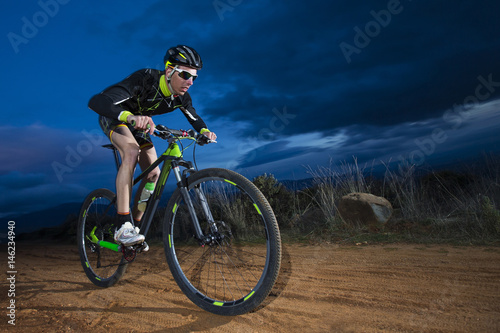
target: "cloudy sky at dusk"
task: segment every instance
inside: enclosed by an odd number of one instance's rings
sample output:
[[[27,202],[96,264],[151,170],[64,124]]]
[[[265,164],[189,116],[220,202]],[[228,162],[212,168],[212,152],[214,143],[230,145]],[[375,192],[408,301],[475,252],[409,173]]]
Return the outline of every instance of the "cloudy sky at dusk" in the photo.
[[[208,1],[129,1],[27,0],[3,4],[1,25],[3,36],[1,55],[3,106],[4,118],[0,125],[0,217],[44,209],[67,202],[80,202],[90,190],[99,187],[114,188],[115,171],[111,153],[99,146],[107,143],[98,126],[96,114],[87,108],[89,97],[141,68],[163,68],[163,55],[170,46],[185,44],[194,47],[202,55],[204,66],[190,92],[195,108],[218,138],[218,143],[197,149],[198,167],[226,167],[237,170],[251,178],[266,172],[280,179],[299,179],[309,177],[308,169],[358,158],[358,163],[397,163],[403,159],[423,167],[463,161],[500,150],[500,19],[500,1],[425,1],[421,0],[357,1],[212,0]],[[155,122],[174,128],[188,128],[189,124],[179,112],[153,118]],[[158,151],[166,147],[157,139]]]

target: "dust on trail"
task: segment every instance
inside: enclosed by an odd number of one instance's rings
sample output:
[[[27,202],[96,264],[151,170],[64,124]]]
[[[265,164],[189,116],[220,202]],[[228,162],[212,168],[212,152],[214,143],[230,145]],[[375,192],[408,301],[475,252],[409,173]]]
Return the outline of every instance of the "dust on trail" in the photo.
[[[500,247],[467,247],[411,245],[405,244],[354,246],[326,245],[322,246],[284,245],[282,268],[278,282],[263,306],[251,313],[235,317],[218,316],[203,311],[190,302],[180,291],[170,274],[162,247],[153,246],[149,253],[138,257],[118,284],[108,289],[96,288],[86,277],[81,267],[76,246],[34,245],[19,243],[16,248],[16,326],[9,325],[6,314],[8,283],[4,279],[0,284],[1,305],[4,313],[0,318],[0,331],[39,332],[115,332],[303,332],[391,332],[500,332]],[[0,263],[6,268],[6,247],[2,245]]]

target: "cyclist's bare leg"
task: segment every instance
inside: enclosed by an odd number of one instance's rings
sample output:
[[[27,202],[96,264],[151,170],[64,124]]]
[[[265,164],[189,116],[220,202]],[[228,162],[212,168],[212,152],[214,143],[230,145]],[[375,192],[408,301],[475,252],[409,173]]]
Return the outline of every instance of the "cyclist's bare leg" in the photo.
[[[143,213],[137,209],[137,204],[140,198],[140,196],[144,187],[147,182],[154,182],[156,185],[160,172],[160,168],[156,167],[142,180],[136,193],[134,200],[134,206],[132,210],[132,213],[135,220],[141,220]],[[139,164],[142,170],[147,169],[157,158],[157,154],[154,146],[150,146],[145,148],[140,151],[139,160]]]
[[[118,150],[122,159],[122,163],[118,171],[116,179],[117,207],[118,212],[130,212],[130,200],[132,189],[132,183],[134,172],[138,159],[140,150],[135,138],[127,127],[123,126],[118,126],[113,132],[111,136],[111,140],[113,144]]]

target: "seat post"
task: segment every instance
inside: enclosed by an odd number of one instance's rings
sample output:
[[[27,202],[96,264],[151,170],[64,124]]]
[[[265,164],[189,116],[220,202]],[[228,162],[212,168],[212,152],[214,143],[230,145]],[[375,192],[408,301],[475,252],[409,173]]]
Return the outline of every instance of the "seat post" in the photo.
[[[114,157],[117,170],[119,170],[119,168],[121,164],[120,156],[119,155],[116,147],[112,144],[105,144],[107,145],[102,145],[102,147],[113,150]]]

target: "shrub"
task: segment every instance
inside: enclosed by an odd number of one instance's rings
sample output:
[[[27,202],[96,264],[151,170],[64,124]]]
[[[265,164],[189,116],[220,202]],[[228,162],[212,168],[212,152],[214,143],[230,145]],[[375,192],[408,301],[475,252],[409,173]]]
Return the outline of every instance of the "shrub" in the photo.
[[[280,227],[289,228],[293,226],[294,207],[295,207],[293,194],[271,174],[263,174],[253,179],[252,181],[259,189],[267,199],[273,210]]]
[[[481,205],[481,217],[484,222],[485,226],[487,232],[493,234],[500,234],[500,211],[496,209],[494,204],[491,201],[489,197],[483,195]]]

